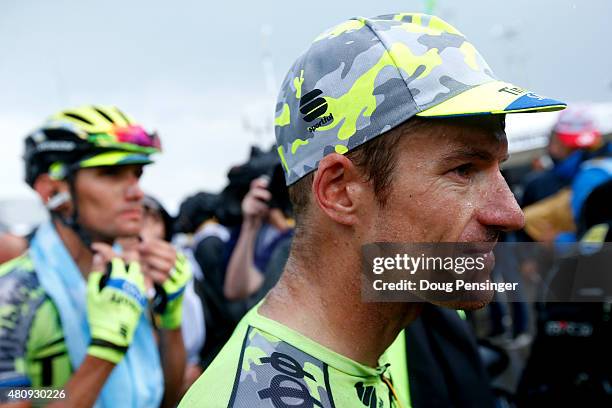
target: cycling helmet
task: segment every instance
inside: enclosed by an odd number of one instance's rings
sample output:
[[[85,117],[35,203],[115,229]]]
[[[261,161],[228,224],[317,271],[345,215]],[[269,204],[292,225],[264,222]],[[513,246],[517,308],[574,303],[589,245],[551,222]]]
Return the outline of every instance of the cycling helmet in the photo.
[[[147,164],[152,162],[149,156],[161,150],[160,140],[156,133],[147,131],[116,107],[87,105],[78,108],[61,111],[50,117],[44,124],[29,135],[25,141],[25,177],[28,184],[32,187],[39,174],[48,173],[53,177],[62,179],[80,168],[132,164]]]

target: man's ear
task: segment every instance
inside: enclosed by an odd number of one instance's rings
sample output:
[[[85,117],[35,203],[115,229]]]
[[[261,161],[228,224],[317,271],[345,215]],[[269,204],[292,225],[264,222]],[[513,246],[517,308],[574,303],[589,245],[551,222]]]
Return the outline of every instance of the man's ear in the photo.
[[[358,208],[361,203],[365,202],[368,186],[359,170],[351,160],[345,156],[337,153],[332,153],[325,156],[319,163],[313,179],[312,191],[318,206],[327,216],[337,223],[349,226],[358,223]]]
[[[43,174],[37,177],[34,183],[33,188],[38,194],[46,206],[50,199],[58,194],[63,193],[69,193],[69,189],[67,183],[64,181],[52,179],[48,174]]]

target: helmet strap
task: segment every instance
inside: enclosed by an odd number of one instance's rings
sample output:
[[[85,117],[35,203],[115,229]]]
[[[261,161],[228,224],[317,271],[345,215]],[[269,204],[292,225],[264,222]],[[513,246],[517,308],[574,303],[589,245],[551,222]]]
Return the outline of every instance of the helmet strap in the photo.
[[[59,220],[64,225],[73,230],[86,248],[90,248],[93,242],[91,233],[78,222],[79,214],[78,203],[74,179],[75,172],[70,172],[66,177],[66,181],[67,181],[72,199],[73,210],[71,215],[67,216],[64,216],[54,209],[50,210],[52,218]]]

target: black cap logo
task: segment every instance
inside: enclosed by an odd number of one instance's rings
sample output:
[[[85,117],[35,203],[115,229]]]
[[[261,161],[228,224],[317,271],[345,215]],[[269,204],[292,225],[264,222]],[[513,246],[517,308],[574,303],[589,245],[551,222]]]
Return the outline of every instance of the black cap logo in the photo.
[[[300,100],[300,112],[304,115],[303,119],[308,122],[311,122],[322,115],[327,112],[328,105],[325,99],[321,97],[319,97],[322,93],[322,91],[318,89],[314,89],[314,90],[304,95]]]

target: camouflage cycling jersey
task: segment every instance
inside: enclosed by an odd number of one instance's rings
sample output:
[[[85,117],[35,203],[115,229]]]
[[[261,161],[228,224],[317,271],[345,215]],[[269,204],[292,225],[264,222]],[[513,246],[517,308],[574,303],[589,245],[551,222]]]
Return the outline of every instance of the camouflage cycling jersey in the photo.
[[[0,266],[0,387],[30,386],[35,387],[60,387],[68,381],[72,371],[58,312],[54,304],[41,287],[31,259],[25,254]]]
[[[368,367],[336,353],[277,322],[259,315],[257,306],[245,316],[228,342],[214,361],[188,392],[179,406],[183,408],[196,407],[241,407],[256,408],[313,407],[328,408],[352,407],[385,408],[408,407],[406,401],[399,404],[389,364],[382,364],[377,368]],[[383,355],[381,363],[389,360]]]

